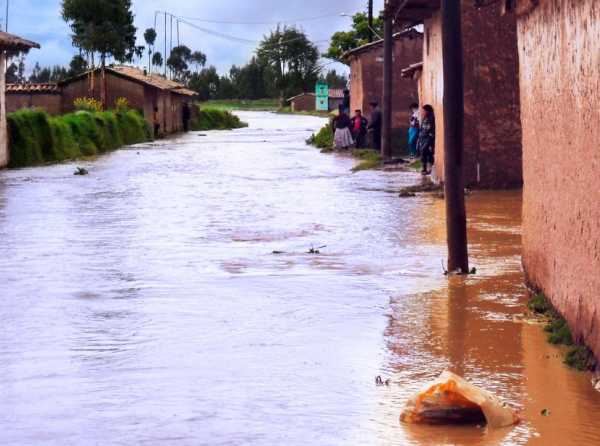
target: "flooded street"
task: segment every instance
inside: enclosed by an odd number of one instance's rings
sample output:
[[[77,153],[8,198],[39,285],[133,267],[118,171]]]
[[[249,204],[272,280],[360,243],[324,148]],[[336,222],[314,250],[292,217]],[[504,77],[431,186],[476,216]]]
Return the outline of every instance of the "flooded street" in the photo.
[[[467,198],[472,261],[479,274],[467,279],[443,277],[442,264],[446,256],[444,201],[428,196],[401,200],[398,189],[421,180],[418,174],[372,171],[351,174],[353,159],[321,154],[303,141],[324,123],[320,118],[249,112],[239,114],[251,127],[230,132],[193,133],[173,140],[121,150],[89,162],[0,172],[0,445],[509,445],[600,444],[600,394],[592,391],[589,375],[570,371],[562,363],[558,349],[547,344],[541,326],[514,322],[527,300],[520,260],[520,192],[478,192]],[[511,429],[422,427],[401,425],[397,419],[408,397],[447,368],[496,393],[520,411],[525,422]],[[89,168],[88,177],[72,176],[76,164]],[[391,379],[391,387],[375,387],[376,375]],[[305,253],[311,248],[325,246],[317,256]]]

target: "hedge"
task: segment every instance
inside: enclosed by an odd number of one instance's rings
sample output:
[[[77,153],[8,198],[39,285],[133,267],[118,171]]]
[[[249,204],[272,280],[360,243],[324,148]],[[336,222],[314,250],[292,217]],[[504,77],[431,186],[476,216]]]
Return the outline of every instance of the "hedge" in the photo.
[[[7,115],[10,145],[10,167],[23,167],[54,162],[59,162],[84,156],[92,156],[116,149],[122,146],[151,140],[150,131],[144,119],[137,111],[131,110],[96,112],[81,111],[51,118],[44,110],[34,109],[24,109]]]

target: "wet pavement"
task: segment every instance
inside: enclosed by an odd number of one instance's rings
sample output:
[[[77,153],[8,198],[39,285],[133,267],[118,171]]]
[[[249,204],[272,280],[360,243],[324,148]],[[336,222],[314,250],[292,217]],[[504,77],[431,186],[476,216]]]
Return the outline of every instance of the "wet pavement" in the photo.
[[[523,445],[600,444],[600,394],[592,392],[589,375],[569,371],[558,356],[559,350],[547,344],[541,327],[514,321],[523,310],[526,296],[520,264],[520,192],[479,192],[468,197],[472,261],[479,273],[467,279],[443,277],[445,250],[444,201],[428,196],[401,200],[397,189],[419,181],[417,174],[373,171],[350,174],[353,159],[323,154],[303,142],[323,121],[319,118],[247,112],[239,114],[251,127],[230,132],[194,133],[172,140],[120,150],[93,161],[2,172],[0,178],[0,443],[4,445],[158,445]],[[469,427],[425,427],[401,425],[397,419],[407,398],[446,368],[492,391],[520,410],[525,422],[514,428],[497,430]],[[375,387],[376,375],[392,379],[389,387]],[[89,176],[72,176],[76,165],[86,166]],[[306,254],[310,248],[324,245],[320,255]]]

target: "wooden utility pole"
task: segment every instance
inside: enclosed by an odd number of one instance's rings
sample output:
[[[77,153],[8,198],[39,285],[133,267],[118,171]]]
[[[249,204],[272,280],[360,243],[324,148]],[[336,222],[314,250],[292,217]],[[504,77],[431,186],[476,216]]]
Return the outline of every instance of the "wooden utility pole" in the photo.
[[[393,9],[391,0],[387,0],[385,4],[384,15],[384,61],[382,111],[382,132],[381,155],[384,160],[391,158],[392,153],[391,140],[393,93],[393,48],[394,44],[393,37]]]
[[[373,42],[374,38],[373,29],[373,0],[369,0],[368,3],[368,23],[369,31],[368,36],[369,34],[368,43]]]
[[[454,0],[442,0],[441,4],[442,20],[442,42],[444,93],[443,105],[444,109],[444,179],[447,227],[448,256],[448,271],[453,272],[457,271],[467,275],[469,270],[465,200],[464,195],[463,146],[464,134],[464,82],[462,36],[461,21],[461,2]]]

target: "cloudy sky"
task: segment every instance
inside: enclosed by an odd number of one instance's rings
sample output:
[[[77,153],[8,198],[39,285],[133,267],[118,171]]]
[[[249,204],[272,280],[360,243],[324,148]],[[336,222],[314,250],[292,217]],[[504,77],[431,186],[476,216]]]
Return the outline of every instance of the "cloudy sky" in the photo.
[[[200,28],[240,39],[236,41],[218,36],[192,27],[184,23],[180,23],[180,41],[195,50],[201,50],[207,55],[209,64],[216,65],[220,72],[226,72],[232,64],[244,64],[252,55],[258,40],[279,22],[296,25],[302,28],[321,50],[326,50],[328,40],[333,32],[348,29],[351,19],[340,17],[340,13],[353,13],[366,9],[367,0],[132,0],[139,37],[138,44],[143,44],[143,30],[154,25],[155,11],[167,11],[192,23]],[[27,58],[28,70],[38,61],[41,65],[67,64],[75,52],[71,45],[68,26],[60,18],[60,0],[10,0],[8,31],[36,41],[42,45],[42,50],[33,50]],[[158,27],[158,42],[164,42],[164,17]],[[375,0],[375,10],[380,11],[384,0]],[[3,20],[5,0],[0,0]]]

